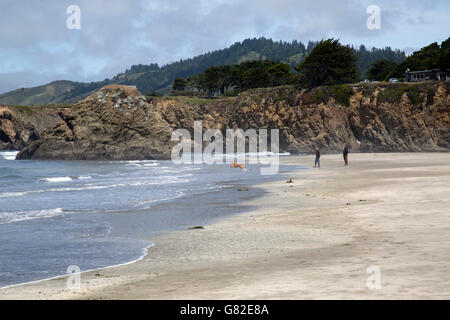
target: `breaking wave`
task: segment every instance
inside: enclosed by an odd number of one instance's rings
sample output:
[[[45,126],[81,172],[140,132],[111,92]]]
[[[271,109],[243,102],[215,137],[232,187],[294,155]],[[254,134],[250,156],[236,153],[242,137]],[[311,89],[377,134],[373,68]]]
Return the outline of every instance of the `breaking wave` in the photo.
[[[57,208],[55,209],[31,210],[24,211],[6,212],[0,212],[0,224],[4,224],[21,221],[34,219],[54,217],[64,214],[62,208]]]

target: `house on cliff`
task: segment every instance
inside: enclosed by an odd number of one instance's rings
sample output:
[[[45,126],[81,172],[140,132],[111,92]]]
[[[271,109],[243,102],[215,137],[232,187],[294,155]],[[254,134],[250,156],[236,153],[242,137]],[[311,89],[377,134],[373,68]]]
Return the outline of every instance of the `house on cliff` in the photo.
[[[449,69],[445,70],[439,69],[426,70],[414,71],[410,71],[410,69],[406,69],[408,70],[405,73],[405,81],[410,82],[415,82],[431,80],[450,81],[450,71]]]

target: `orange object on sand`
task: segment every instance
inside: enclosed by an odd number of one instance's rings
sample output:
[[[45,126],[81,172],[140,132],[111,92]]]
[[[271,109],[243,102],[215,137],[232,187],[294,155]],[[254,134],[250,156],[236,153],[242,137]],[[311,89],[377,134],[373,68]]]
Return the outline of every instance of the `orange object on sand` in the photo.
[[[231,166],[231,168],[238,168],[238,167],[242,169],[245,169],[245,165],[243,164],[239,164],[235,162],[233,162]]]

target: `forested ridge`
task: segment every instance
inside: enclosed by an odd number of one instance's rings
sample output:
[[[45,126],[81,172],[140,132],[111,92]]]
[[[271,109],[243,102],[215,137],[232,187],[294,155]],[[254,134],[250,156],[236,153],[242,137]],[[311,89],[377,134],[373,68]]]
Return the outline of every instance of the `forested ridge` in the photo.
[[[101,81],[88,83],[55,81],[48,85],[26,89],[22,88],[0,95],[0,103],[7,104],[34,104],[38,105],[56,103],[74,103],[84,98],[91,93],[108,84],[120,84],[135,85],[139,91],[146,94],[156,91],[164,94],[168,92],[174,80],[178,78],[186,78],[200,74],[211,66],[234,65],[249,61],[264,60],[286,63],[292,68],[299,65],[312,51],[318,42],[310,41],[306,44],[296,40],[290,42],[261,38],[254,38],[238,42],[227,48],[210,52],[188,59],[184,59],[162,66],[154,63],[134,65],[125,71],[112,78]],[[363,45],[353,49],[357,58],[357,64],[362,77],[373,62],[379,59],[385,59],[401,63],[406,57],[404,52],[387,47],[382,49],[373,48],[369,50]],[[64,88],[57,90],[53,89],[58,88],[64,84]]]

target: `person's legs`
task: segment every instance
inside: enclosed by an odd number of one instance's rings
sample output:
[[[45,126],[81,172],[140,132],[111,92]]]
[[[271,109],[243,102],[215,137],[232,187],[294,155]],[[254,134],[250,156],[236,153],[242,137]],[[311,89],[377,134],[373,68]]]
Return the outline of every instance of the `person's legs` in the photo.
[[[345,164],[347,167],[348,163],[348,154],[345,154],[344,157]]]

